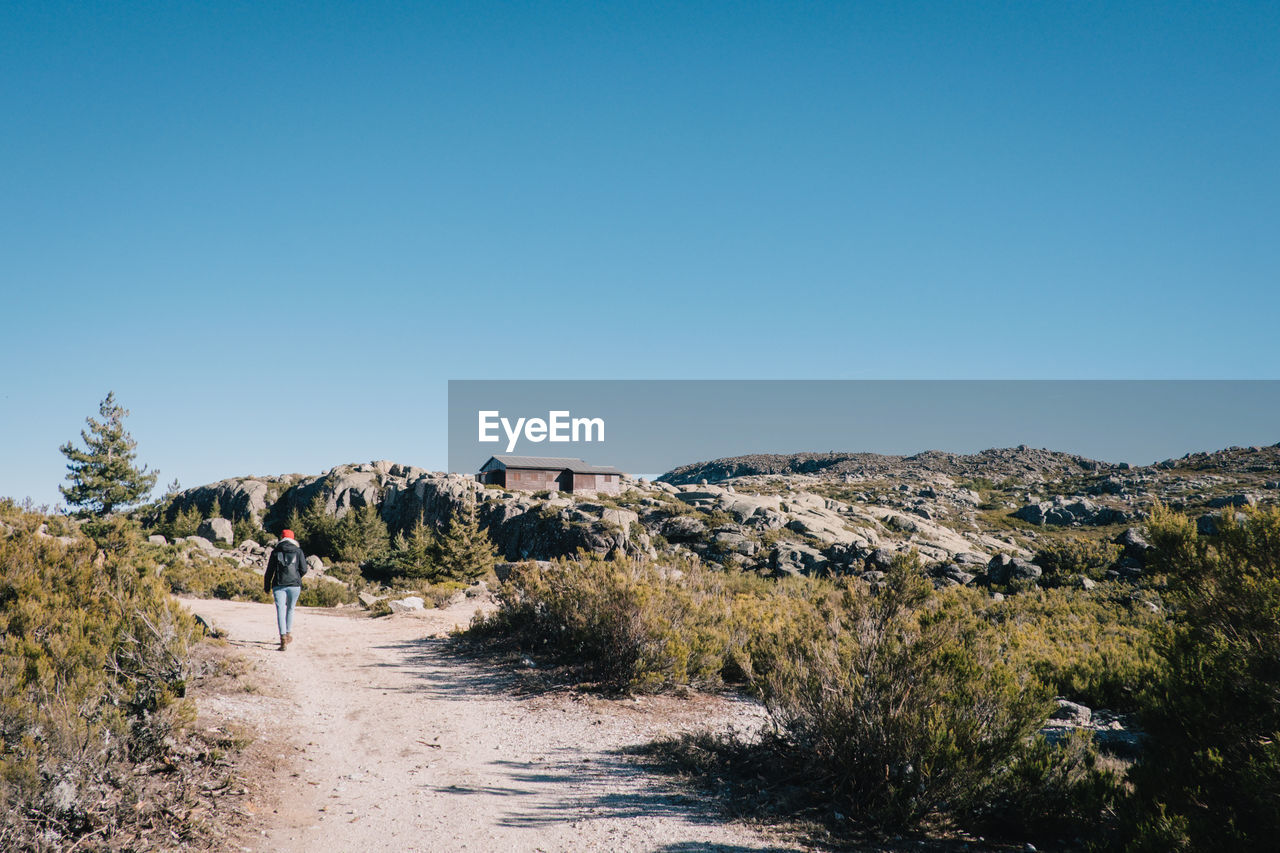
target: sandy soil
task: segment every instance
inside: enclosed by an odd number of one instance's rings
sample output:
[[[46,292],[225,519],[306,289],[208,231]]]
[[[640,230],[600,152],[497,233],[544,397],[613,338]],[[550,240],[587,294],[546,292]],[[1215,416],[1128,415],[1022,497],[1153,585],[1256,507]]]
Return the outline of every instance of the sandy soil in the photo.
[[[231,643],[249,659],[262,690],[211,695],[209,713],[252,729],[275,762],[266,782],[272,787],[265,829],[243,849],[267,851],[562,851],[773,851],[805,849],[717,815],[715,807],[631,763],[619,750],[681,731],[709,729],[748,731],[761,724],[761,711],[750,703],[716,697],[604,699],[563,691],[519,696],[516,676],[500,667],[462,658],[448,650],[443,632],[469,621],[474,605],[373,619],[347,611],[298,608],[290,650],[277,652],[272,605],[209,600],[186,600],[185,605],[228,634]]]

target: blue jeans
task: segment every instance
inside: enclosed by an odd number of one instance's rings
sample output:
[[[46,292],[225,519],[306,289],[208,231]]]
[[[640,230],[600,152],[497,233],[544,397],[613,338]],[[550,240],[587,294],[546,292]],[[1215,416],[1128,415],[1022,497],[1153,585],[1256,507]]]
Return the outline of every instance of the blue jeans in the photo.
[[[276,606],[279,633],[282,635],[291,633],[294,609],[301,591],[301,586],[289,586],[285,587],[273,587],[272,591]]]

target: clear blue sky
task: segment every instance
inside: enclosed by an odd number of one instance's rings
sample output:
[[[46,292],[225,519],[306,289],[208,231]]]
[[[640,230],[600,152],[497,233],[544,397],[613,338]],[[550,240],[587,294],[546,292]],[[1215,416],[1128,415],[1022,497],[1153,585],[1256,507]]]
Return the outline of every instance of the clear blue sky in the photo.
[[[447,378],[917,378],[1280,377],[1280,4],[1267,3],[167,3],[11,2],[0,6],[0,335],[9,357],[0,379],[0,493],[54,502],[65,463],[57,451],[110,388],[127,407],[143,460],[187,486],[235,474],[320,470],[341,462],[383,458],[443,467]]]

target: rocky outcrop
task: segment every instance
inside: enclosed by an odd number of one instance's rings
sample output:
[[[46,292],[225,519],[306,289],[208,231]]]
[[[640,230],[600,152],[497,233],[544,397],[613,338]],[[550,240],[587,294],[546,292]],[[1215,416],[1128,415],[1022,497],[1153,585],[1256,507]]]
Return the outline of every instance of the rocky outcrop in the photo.
[[[178,496],[177,505],[183,509],[195,508],[203,518],[210,518],[217,503],[223,518],[252,518],[261,520],[271,500],[271,487],[265,480],[254,478],[237,478],[188,489]]]
[[[876,581],[896,555],[916,551],[935,586],[986,584],[996,588],[1040,582],[1040,567],[1029,560],[1038,549],[1071,534],[1061,528],[1135,524],[1157,498],[1194,516],[1199,507],[1201,532],[1215,532],[1221,514],[1280,499],[1270,486],[1280,468],[1280,447],[1238,449],[1141,468],[1100,463],[1082,457],[1022,447],[965,455],[931,452],[907,456],[845,453],[741,457],[679,468],[655,483],[625,478],[622,496],[587,499],[582,496],[534,495],[482,486],[472,476],[442,473],[386,461],[339,466],[321,474],[232,479],[186,491],[175,497],[169,512],[194,508],[207,516],[215,500],[227,516],[259,518],[275,533],[292,512],[315,506],[338,519],[357,507],[375,506],[393,534],[420,520],[442,531],[470,503],[505,561],[545,560],[587,553],[655,559],[681,556],[717,565],[770,574],[850,575]],[[1150,547],[1134,526],[1112,540],[1124,549],[1119,561],[1105,572],[1108,580],[1141,578]],[[228,523],[213,518],[201,531],[203,539],[228,544]],[[1055,578],[1087,589],[1092,579]],[[1229,475],[1211,467],[1225,460]]]
[[[1053,525],[1060,526],[1091,525],[1095,526],[1128,522],[1132,520],[1131,515],[1123,510],[1099,504],[1082,497],[1070,498],[1059,496],[1049,501],[1042,501],[1028,504],[1014,512],[1013,516],[1037,525]]]

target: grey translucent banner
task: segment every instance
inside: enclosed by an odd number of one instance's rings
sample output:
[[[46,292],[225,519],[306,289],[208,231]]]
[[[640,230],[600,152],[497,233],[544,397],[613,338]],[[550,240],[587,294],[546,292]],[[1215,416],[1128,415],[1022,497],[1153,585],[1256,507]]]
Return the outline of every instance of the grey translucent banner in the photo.
[[[901,381],[833,380],[453,380],[449,382],[449,470],[475,474],[491,456],[512,455],[579,458],[592,465],[611,466],[637,476],[655,476],[683,464],[745,454],[841,451],[908,455],[931,449],[966,454],[994,447],[1029,446],[1078,454],[1103,461],[1144,465],[1193,452],[1280,442],[1280,381]]]

